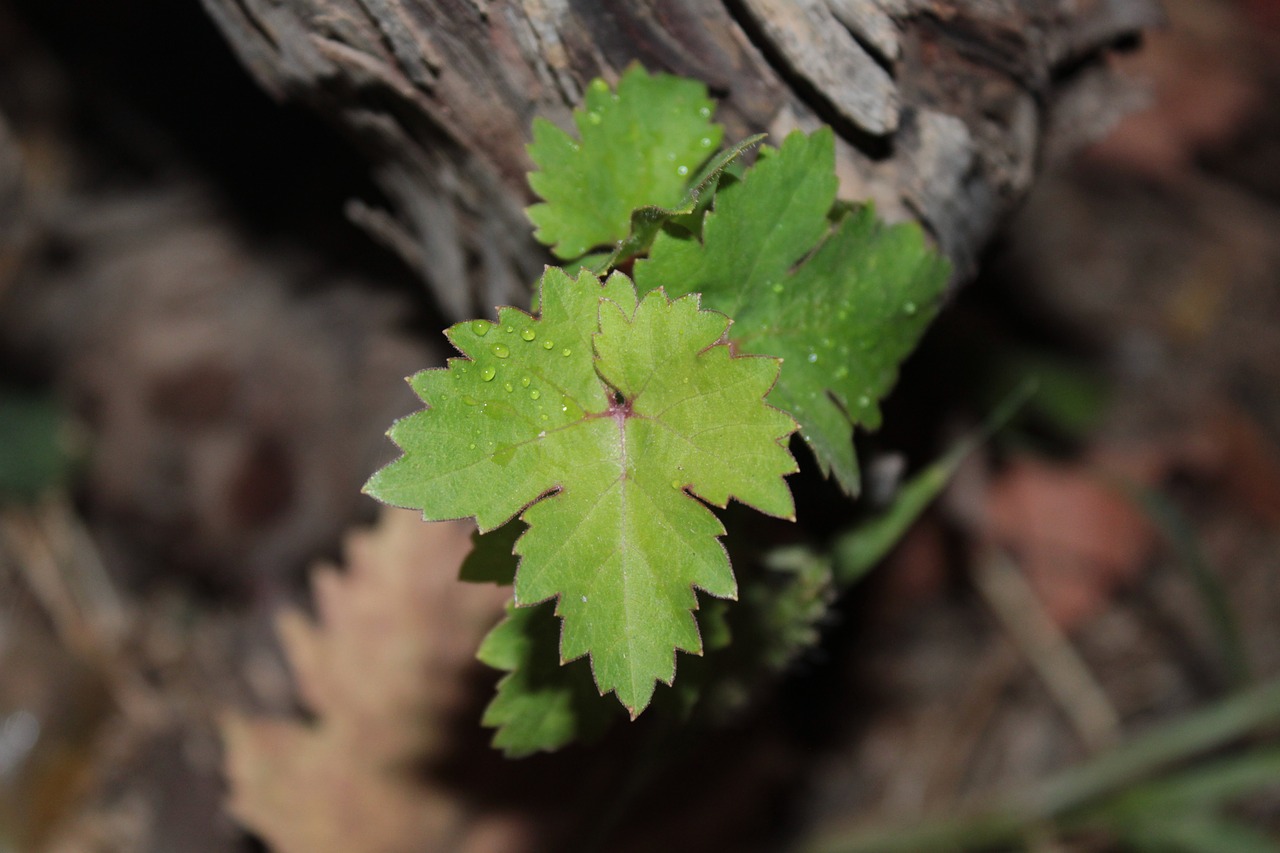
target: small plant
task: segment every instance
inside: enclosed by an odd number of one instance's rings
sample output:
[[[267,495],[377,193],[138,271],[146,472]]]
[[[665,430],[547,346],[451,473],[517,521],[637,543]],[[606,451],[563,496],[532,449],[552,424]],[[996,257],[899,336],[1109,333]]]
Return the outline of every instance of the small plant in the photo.
[[[613,693],[633,718],[651,704],[657,683],[676,679],[676,653],[726,648],[734,637],[721,606],[704,608],[699,626],[695,588],[716,599],[737,599],[740,591],[722,542],[724,527],[707,505],[724,508],[732,498],[771,516],[794,519],[794,504],[784,477],[798,470],[786,442],[797,429],[822,470],[853,496],[860,485],[851,431],[880,425],[879,403],[933,315],[949,270],[914,225],[885,226],[870,209],[837,201],[832,131],[790,134],[778,149],[763,147],[749,169],[741,161],[758,136],[718,153],[724,130],[710,120],[714,106],[700,83],[634,68],[626,71],[615,91],[596,79],[575,116],[577,138],[540,119],[534,125],[532,188],[545,200],[528,209],[537,234],[567,266],[547,269],[534,291],[532,314],[513,307],[446,330],[461,356],[409,380],[427,408],[397,422],[389,433],[404,455],[372,477],[365,491],[388,504],[419,509],[428,521],[475,516],[481,536],[463,579],[515,584],[512,607],[479,650],[481,659],[506,672],[483,722],[499,729],[494,743],[514,756],[552,748],[599,731],[609,720],[598,694]],[[760,558],[774,569],[771,593],[743,593],[760,667],[786,663],[778,647],[812,635],[833,584],[828,561]],[[712,681],[706,676],[679,693],[681,707],[692,707]]]

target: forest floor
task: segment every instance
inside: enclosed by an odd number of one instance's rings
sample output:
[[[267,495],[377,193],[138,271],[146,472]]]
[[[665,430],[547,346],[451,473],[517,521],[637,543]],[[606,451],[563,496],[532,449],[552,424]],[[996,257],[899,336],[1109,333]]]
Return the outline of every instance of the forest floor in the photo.
[[[58,439],[77,461],[39,501],[0,503],[0,851],[230,851],[262,849],[243,824],[280,850],[722,850],[829,849],[1006,801],[1072,768],[1126,754],[1123,746],[1280,676],[1280,3],[1170,0],[1172,25],[1116,64],[1150,87],[1150,104],[1070,162],[1054,163],[904,371],[880,433],[861,442],[871,470],[919,469],[977,424],[1025,379],[1040,390],[1018,419],[967,461],[947,491],[870,578],[834,606],[821,644],[741,717],[684,739],[643,720],[594,746],[510,763],[491,751],[477,718],[496,675],[472,660],[477,640],[500,614],[504,595],[453,582],[468,530],[376,510],[359,486],[394,451],[382,433],[415,403],[400,378],[439,360],[436,314],[421,286],[341,218],[345,199],[372,194],[355,154],[310,117],[274,106],[247,81],[199,10],[128,4],[70,15],[60,2],[0,2],[0,382],[0,406],[59,406]],[[1280,792],[1274,783],[1232,801],[1215,824],[1280,837]],[[1058,833],[1045,815],[1040,850],[1125,850],[1114,828]],[[1207,744],[1207,755],[1275,758],[1275,725]],[[857,511],[820,483],[799,496],[820,516],[851,519]],[[405,778],[373,778],[368,756],[430,754]],[[185,47],[148,54],[143,13]],[[1170,775],[1202,756],[1190,749],[1152,771]],[[405,684],[406,660],[423,678]]]

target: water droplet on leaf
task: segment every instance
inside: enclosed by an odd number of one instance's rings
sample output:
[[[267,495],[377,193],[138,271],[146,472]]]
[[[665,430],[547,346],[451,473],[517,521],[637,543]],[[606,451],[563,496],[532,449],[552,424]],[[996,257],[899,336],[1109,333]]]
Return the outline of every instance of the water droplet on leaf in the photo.
[[[685,176],[689,173],[689,169],[687,165],[681,165],[677,167],[677,174],[681,176]]]
[[[509,381],[504,383],[504,389],[509,393],[514,391],[514,385]]]
[[[472,322],[471,327],[472,331],[478,336],[483,336],[487,334],[491,326],[489,322],[485,320],[476,320]]]
[[[582,418],[584,414],[583,409],[571,398],[567,396],[563,396],[561,401],[562,405],[561,410],[572,420],[576,420]]]
[[[536,337],[536,332],[532,329],[527,328],[521,331],[521,338],[526,341],[533,341]]]
[[[496,375],[496,369],[491,366],[484,367],[481,372],[481,377],[483,381],[488,382],[493,380]]]
[[[918,309],[914,302],[909,301],[904,304],[903,309],[905,313],[909,316],[916,314]]]
[[[587,114],[587,118],[590,124],[595,125],[599,125],[602,120],[600,114],[597,112],[592,111]]]
[[[531,383],[531,378],[527,376],[523,376],[520,381],[522,387],[528,387]]]
[[[530,399],[536,400],[540,398],[541,394],[538,389],[534,389],[530,391]]]
[[[544,341],[542,345],[544,349],[549,350],[554,349],[554,342],[547,340],[549,341]]]
[[[515,454],[516,446],[505,444],[501,444],[495,447],[492,455],[492,459],[498,466],[505,466],[510,463]]]
[[[499,358],[507,358],[511,352],[505,344],[493,344],[492,350],[495,356]]]
[[[572,354],[572,350],[567,347],[562,349],[561,353],[563,357],[568,357]]]
[[[812,351],[808,354],[807,361],[810,363],[816,363],[818,360],[818,354]]]

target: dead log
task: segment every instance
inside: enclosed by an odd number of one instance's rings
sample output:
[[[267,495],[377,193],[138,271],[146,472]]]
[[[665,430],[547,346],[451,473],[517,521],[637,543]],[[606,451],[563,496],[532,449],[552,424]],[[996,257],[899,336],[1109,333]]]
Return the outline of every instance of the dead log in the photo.
[[[718,116],[731,140],[765,129],[777,139],[791,128],[830,123],[840,136],[839,167],[845,197],[873,199],[889,219],[917,218],[956,264],[958,280],[967,276],[995,228],[1024,195],[1042,162],[1106,128],[1130,103],[1106,67],[1106,54],[1160,21],[1158,0],[333,0],[201,0],[244,64],[274,97],[306,101],[349,131],[361,142],[390,209],[352,200],[348,215],[404,258],[432,288],[446,312],[458,318],[503,303],[521,304],[547,256],[532,240],[522,209],[532,201],[524,176],[531,165],[524,150],[533,116],[542,114],[565,127],[588,82],[597,75],[613,81],[630,62],[699,79],[723,102]]]

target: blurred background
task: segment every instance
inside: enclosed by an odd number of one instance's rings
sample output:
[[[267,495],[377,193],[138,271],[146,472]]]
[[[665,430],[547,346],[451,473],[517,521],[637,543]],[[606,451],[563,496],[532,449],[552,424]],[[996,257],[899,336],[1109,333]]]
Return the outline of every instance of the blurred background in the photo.
[[[880,432],[859,444],[885,484],[936,459],[1028,379],[1039,389],[1011,424],[973,453],[882,565],[820,618],[820,641],[732,721],[685,739],[664,767],[636,769],[657,727],[643,719],[592,747],[510,763],[489,750],[477,719],[496,676],[471,658],[504,596],[453,582],[468,530],[379,511],[358,489],[394,452],[383,431],[416,404],[402,377],[443,359],[438,330],[447,323],[418,279],[343,217],[348,198],[377,199],[359,155],[311,113],[271,101],[245,74],[197,3],[0,1],[0,851],[472,850],[706,850],[807,849],[1280,850],[1280,395],[1280,1],[1165,0],[1171,24],[1114,62],[1143,94],[1140,106],[1095,145],[1047,170],[905,368]],[[795,487],[818,535],[876,509],[876,493],[853,505],[808,470]],[[367,754],[413,761],[412,772],[389,779],[351,769]],[[964,821],[989,809],[1019,825],[1016,844]],[[908,831],[949,818],[941,847]]]

